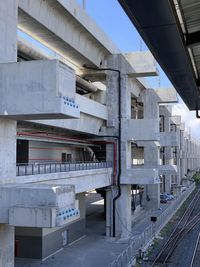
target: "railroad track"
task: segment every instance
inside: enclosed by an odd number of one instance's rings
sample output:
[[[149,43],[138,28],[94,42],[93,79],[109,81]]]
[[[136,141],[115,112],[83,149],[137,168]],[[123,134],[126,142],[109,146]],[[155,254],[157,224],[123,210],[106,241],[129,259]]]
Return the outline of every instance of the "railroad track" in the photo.
[[[156,256],[151,266],[165,266],[165,265],[172,254],[177,245],[190,230],[194,228],[194,226],[198,224],[200,221],[200,212],[198,213],[192,219],[192,214],[196,206],[196,205],[200,199],[200,188],[195,195],[193,199],[176,226],[165,243],[162,247],[158,254]]]
[[[191,261],[190,267],[197,267],[199,266],[199,262],[200,248],[200,232],[199,232],[196,242],[194,250]]]

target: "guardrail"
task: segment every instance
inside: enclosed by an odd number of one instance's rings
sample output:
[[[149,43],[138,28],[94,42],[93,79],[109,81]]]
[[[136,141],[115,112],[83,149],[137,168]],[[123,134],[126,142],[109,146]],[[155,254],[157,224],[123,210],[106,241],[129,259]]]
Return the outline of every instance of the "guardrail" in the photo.
[[[78,171],[82,170],[99,169],[112,167],[112,163],[110,162],[85,162],[65,163],[61,163],[55,162],[57,163],[44,163],[24,164],[17,164],[16,168],[16,175],[19,176],[36,175],[41,174],[45,174],[61,172]]]
[[[130,243],[126,249],[107,267],[125,267],[132,266],[132,264],[140,248],[141,249],[147,245],[164,226],[171,218],[182,204],[185,200],[195,188],[195,184],[193,183],[187,190],[180,195],[179,196],[175,201],[170,204],[166,210],[157,217],[157,221],[155,223],[151,223],[148,227],[144,229],[144,232],[133,238],[135,239],[130,239]]]

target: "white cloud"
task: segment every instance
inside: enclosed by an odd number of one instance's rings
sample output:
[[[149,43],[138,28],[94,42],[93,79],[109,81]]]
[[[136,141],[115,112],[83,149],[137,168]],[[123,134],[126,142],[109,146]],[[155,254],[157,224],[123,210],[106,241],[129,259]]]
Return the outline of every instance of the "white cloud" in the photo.
[[[197,119],[196,116],[196,112],[194,111],[189,111],[187,107],[181,99],[179,102],[179,103],[173,106],[173,110],[172,114],[175,115],[181,115],[181,118],[182,122],[185,122],[186,128],[191,130],[191,133],[194,138],[199,140],[200,138],[200,119]]]

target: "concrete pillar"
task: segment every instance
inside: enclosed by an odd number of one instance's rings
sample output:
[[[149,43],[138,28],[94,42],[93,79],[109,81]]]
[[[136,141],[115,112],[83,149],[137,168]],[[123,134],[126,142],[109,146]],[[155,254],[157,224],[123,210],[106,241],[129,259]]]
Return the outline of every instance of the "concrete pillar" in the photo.
[[[144,189],[144,199],[143,203],[145,208],[149,210],[157,210],[160,206],[160,184],[154,184],[156,185],[151,184],[153,185],[146,185]],[[148,167],[153,167],[151,168],[158,166],[160,157],[159,155],[160,147],[157,147],[155,143],[151,142],[145,142],[144,151],[144,165]]]
[[[0,44],[0,63],[17,62],[17,24],[18,0],[10,0],[8,1],[0,1]],[[15,121],[0,119],[0,184],[10,183],[14,183],[16,175],[16,123]],[[14,267],[14,228],[4,224],[0,224],[0,266],[5,267]]]
[[[12,120],[2,119],[0,119],[0,184],[11,183],[15,183],[16,181],[16,121]]]
[[[171,177],[172,179],[171,175],[165,175],[165,185],[164,189],[165,187],[165,192],[170,193],[171,191]]]
[[[8,1],[0,1],[0,31],[0,44],[1,42],[0,49],[0,63],[15,62],[17,61],[17,14],[18,0],[10,0]]]
[[[0,266],[5,267],[14,267],[14,228],[4,224],[0,224]]]
[[[153,184],[151,185],[146,185],[144,188],[144,201],[143,199],[144,207],[148,210],[154,211],[157,210],[160,206],[160,184]]]
[[[164,157],[165,161],[165,165],[172,165],[173,163],[173,148],[171,147],[165,147],[165,153]],[[169,133],[171,130],[171,123],[170,118],[169,116],[171,115],[169,111],[166,110],[166,116],[164,116],[164,132]],[[171,193],[171,178],[172,178],[170,174],[165,174],[164,187],[165,192]]]
[[[158,128],[159,126],[159,108],[157,96],[154,91],[155,90],[150,89],[146,90],[143,96],[144,110],[144,118],[147,119],[158,119]],[[143,204],[144,208],[148,209],[149,210],[157,210],[160,206],[160,184],[153,184],[151,185],[146,185],[144,188],[144,193]],[[159,163],[160,159],[160,148],[155,142],[151,141],[145,141],[144,144],[144,163],[145,167],[156,168],[158,168]],[[159,132],[159,129],[156,130]]]
[[[121,185],[121,197],[117,200],[116,219],[116,229],[117,235],[121,236],[121,238],[127,238],[130,236],[131,232],[131,223],[132,225],[131,216],[131,185]]]
[[[106,133],[110,135],[118,135],[119,129],[119,116],[118,118],[119,103],[118,99],[119,93],[118,73],[109,71],[107,75],[107,97],[108,117]],[[120,103],[121,107],[121,117],[122,125],[126,126],[126,122],[131,116],[131,95],[129,89],[129,80],[126,74],[126,69],[125,67],[127,63],[125,59],[122,55],[113,55],[108,58],[107,63],[107,67],[120,70],[121,72],[120,83],[121,81],[121,99]],[[123,185],[121,182],[121,194],[120,198],[116,202],[116,209],[115,218],[116,222],[115,227],[116,231],[116,235],[123,237],[127,237],[129,231],[131,231],[131,185]],[[131,161],[131,145],[127,139],[127,134],[126,127],[121,127],[121,140],[120,144],[121,152],[121,157],[117,159],[121,162],[121,177],[126,175],[126,171],[128,166],[130,167]],[[107,203],[107,220],[106,229],[107,235],[112,234],[112,199],[111,201],[111,207]],[[111,147],[107,146],[107,160],[110,160],[113,155]],[[113,193],[107,192],[107,199],[109,203],[109,197],[113,198],[116,195]],[[113,187],[113,192],[117,192],[117,187]]]
[[[172,147],[165,147],[165,164],[168,165],[172,165],[173,163],[173,151]],[[171,178],[172,180],[171,174],[165,174],[165,192],[166,192],[170,193],[171,191]]]

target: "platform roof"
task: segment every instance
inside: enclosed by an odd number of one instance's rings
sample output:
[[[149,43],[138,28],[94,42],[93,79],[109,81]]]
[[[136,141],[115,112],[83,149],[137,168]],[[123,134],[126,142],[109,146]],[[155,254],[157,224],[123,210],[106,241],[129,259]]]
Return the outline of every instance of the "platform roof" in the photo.
[[[200,0],[118,0],[121,5],[144,40],[158,62],[190,110],[200,109]]]

